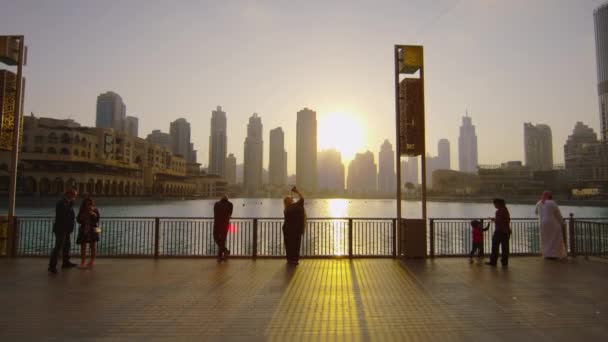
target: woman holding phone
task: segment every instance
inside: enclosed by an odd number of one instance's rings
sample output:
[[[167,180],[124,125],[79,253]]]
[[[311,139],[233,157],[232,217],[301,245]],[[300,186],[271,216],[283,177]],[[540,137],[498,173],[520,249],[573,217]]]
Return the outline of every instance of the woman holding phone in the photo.
[[[295,186],[291,189],[292,195],[284,197],[284,223],[282,228],[284,236],[284,240],[286,252],[287,263],[291,265],[298,265],[299,259],[301,240],[304,230],[305,220],[304,199],[302,195]],[[294,202],[293,196],[294,192],[298,197],[298,201]]]

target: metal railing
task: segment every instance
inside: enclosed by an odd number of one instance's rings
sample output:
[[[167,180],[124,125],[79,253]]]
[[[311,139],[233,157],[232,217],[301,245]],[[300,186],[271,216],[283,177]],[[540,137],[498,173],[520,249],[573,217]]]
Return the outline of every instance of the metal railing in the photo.
[[[213,219],[208,217],[194,218],[164,217],[108,217],[101,220],[100,224],[102,231],[100,240],[97,245],[98,256],[127,257],[212,257],[217,256],[217,247],[213,238]],[[398,253],[396,220],[388,218],[308,218],[302,239],[301,252],[302,257],[396,257]],[[227,247],[235,257],[281,257],[285,255],[282,227],[283,218],[233,218],[230,222]],[[472,247],[470,222],[473,218],[431,218],[427,225],[427,253],[430,257],[453,256],[468,256]],[[570,255],[592,255],[608,257],[608,218],[577,218],[571,217],[567,219],[568,223],[565,234]],[[55,242],[52,231],[53,217],[30,217],[18,218],[18,229],[14,237],[14,256],[48,256]],[[537,255],[541,253],[539,224],[537,219],[526,219],[516,218],[511,221],[512,235],[510,241],[510,250],[512,255]],[[493,225],[484,233],[483,244],[484,254],[490,254]],[[75,244],[76,232],[72,236],[72,254],[78,254],[79,246]]]
[[[191,218],[109,217],[101,219],[100,224],[102,231],[97,247],[97,256],[134,257],[215,257],[218,250],[213,238],[213,218]],[[301,246],[301,257],[390,257],[396,255],[394,240],[396,231],[394,219],[370,218],[360,219],[338,218],[308,218]],[[230,222],[227,245],[233,257],[280,257],[285,255],[284,242],[282,229],[283,219],[277,218],[233,218]],[[19,217],[16,256],[47,256],[54,245],[54,236],[52,232],[53,217]],[[75,243],[77,232],[72,233],[72,254],[79,253],[79,248]]]
[[[469,255],[472,248],[471,218],[445,218],[435,219],[429,221],[430,256],[460,256]],[[540,236],[538,219],[527,219],[517,218],[511,220],[511,224],[512,234],[510,240],[510,255],[537,255],[541,253],[540,248]],[[494,224],[487,220],[479,219],[482,223],[484,227],[489,223],[490,227],[488,231],[484,232],[482,244],[484,254],[488,255],[491,251],[492,234],[494,230]]]
[[[575,242],[575,250],[572,252],[579,255],[599,257],[604,258],[608,258],[608,221],[602,221],[578,220],[578,219],[574,221],[574,231],[573,238]]]

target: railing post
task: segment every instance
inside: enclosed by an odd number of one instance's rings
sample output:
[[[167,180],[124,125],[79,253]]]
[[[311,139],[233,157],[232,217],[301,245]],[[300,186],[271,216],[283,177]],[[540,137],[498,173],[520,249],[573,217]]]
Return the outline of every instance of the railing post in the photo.
[[[396,224],[397,220],[393,218],[392,223],[392,257],[395,258],[397,257],[397,233],[396,235],[397,229]]]
[[[7,239],[8,237],[7,255],[11,257],[16,257],[17,255],[17,250],[19,230],[19,221],[16,215],[13,219],[12,230],[9,229],[8,234]],[[12,226],[9,223],[9,228]]]
[[[429,221],[430,221],[429,225],[430,225],[429,229],[430,247],[430,254],[431,258],[434,258],[435,256],[435,241],[434,236],[435,238],[434,223],[434,219],[430,219]]]
[[[160,218],[155,218],[154,240],[154,257],[156,260],[159,256],[159,238],[160,222]]]
[[[484,220],[482,219],[480,219],[482,232],[481,245],[481,255],[483,258],[484,254],[484,248],[485,250],[484,242],[485,232],[483,231],[484,225]]]
[[[349,218],[348,221],[348,255],[352,260],[353,254],[353,249],[352,251],[353,241],[353,222],[352,218]]]
[[[253,247],[252,245],[253,250],[252,255],[254,259],[257,258],[258,246],[258,220],[259,219],[255,218],[253,220],[253,242],[252,240]]]
[[[570,244],[570,252],[571,256],[576,257],[577,253],[576,249],[575,224],[574,214],[570,213],[569,217],[570,217],[568,224]]]

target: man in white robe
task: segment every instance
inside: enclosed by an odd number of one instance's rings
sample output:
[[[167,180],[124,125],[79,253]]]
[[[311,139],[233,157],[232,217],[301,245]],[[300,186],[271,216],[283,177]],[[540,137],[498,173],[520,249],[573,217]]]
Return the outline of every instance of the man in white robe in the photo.
[[[551,259],[560,259],[567,256],[564,237],[565,227],[565,223],[558,206],[556,202],[553,201],[551,192],[546,191],[541,195],[541,200],[537,203],[535,211],[539,218],[540,222],[541,247],[544,258]]]

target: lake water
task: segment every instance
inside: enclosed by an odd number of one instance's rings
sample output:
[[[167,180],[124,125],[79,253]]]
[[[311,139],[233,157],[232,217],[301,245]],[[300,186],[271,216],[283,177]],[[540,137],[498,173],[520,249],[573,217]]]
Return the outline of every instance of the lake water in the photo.
[[[154,242],[154,219],[114,219],[110,217],[166,217],[159,221],[159,251],[161,255],[196,255],[211,256],[217,254],[212,234],[212,219],[187,219],[212,217],[215,200],[102,199],[97,202],[102,216],[102,236],[97,251],[102,255],[151,255]],[[396,216],[395,200],[357,199],[308,199],[305,204],[309,219],[306,233],[303,237],[302,248],[303,255],[345,255],[347,248],[348,224],[346,220],[312,220],[312,218],[374,218],[386,220],[353,220],[353,251],[355,255],[391,255],[393,227],[389,219]],[[470,228],[467,220],[435,222],[435,254],[466,254],[470,249]],[[19,252],[24,255],[47,255],[54,241],[51,231],[52,219],[35,219],[23,219],[20,226]],[[494,209],[492,203],[428,202],[428,218],[485,218],[493,215]],[[234,209],[233,218],[282,218],[282,201],[278,199],[233,199]],[[284,252],[281,227],[282,219],[270,220],[259,220],[257,228],[258,236],[257,255],[277,256]],[[512,252],[517,253],[539,253],[539,234],[537,221],[513,221]],[[228,241],[229,247],[235,255],[252,255],[253,245],[253,221],[233,219]],[[17,206],[17,215],[22,216],[54,216],[54,199],[47,198],[38,200],[20,200]],[[590,207],[564,206],[560,208],[564,217],[572,213],[577,217],[608,217],[608,207]],[[534,205],[513,204],[508,207],[513,218],[534,218]],[[420,201],[402,201],[403,217],[418,219],[421,215]],[[491,234],[486,234],[486,253],[489,249]],[[6,202],[0,208],[6,210]],[[78,253],[76,244],[73,252]]]
[[[98,203],[102,216],[149,217],[211,217],[213,213],[213,205],[216,200],[203,199],[197,200],[160,200],[138,199],[113,199],[101,198]],[[394,218],[396,214],[396,200],[368,199],[307,199],[305,205],[308,217]],[[477,217],[482,218],[492,216],[495,210],[492,203],[428,202],[428,218],[462,218]],[[233,217],[247,217],[256,218],[282,217],[282,200],[265,198],[257,199],[238,199],[231,199],[234,205]],[[19,201],[16,210],[18,215],[26,216],[37,215],[54,216],[54,199],[47,199]],[[608,217],[608,207],[561,206],[561,210],[564,217],[572,213],[577,217]],[[526,204],[512,204],[507,206],[513,218],[534,218],[534,205]],[[416,201],[402,201],[402,207],[403,217],[412,218],[421,218],[421,203]],[[0,212],[6,212],[6,200],[0,203]]]

